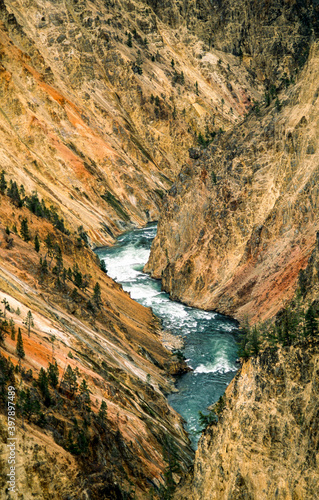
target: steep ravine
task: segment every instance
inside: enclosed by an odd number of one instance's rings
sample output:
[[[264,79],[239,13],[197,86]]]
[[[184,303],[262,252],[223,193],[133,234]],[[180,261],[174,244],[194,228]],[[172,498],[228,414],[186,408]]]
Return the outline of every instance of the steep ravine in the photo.
[[[165,194],[187,156],[188,147],[209,139],[221,130],[227,130],[247,112],[253,99],[261,97],[262,85],[253,79],[235,56],[210,48],[200,36],[185,26],[170,27],[143,1],[94,1],[0,0],[0,170],[1,176],[0,213],[0,299],[8,302],[5,325],[1,315],[1,444],[4,451],[7,438],[4,411],[6,407],[6,385],[16,383],[22,400],[18,421],[19,489],[26,498],[89,499],[120,498],[131,495],[143,500],[152,488],[157,492],[164,487],[168,453],[173,451],[180,465],[173,478],[177,481],[191,462],[193,454],[179,415],[168,406],[166,396],[173,388],[171,375],[180,369],[180,363],[161,343],[160,326],[150,310],[137,304],[103,272],[91,249],[94,245],[111,244],[121,232],[158,218]],[[56,360],[59,384],[46,392],[45,373]],[[63,379],[68,366],[76,373],[78,387],[74,391]],[[18,327],[22,335],[25,357],[19,361],[16,351]],[[24,323],[28,310],[33,314],[34,324],[29,335]],[[5,494],[5,469],[1,461],[1,493]],[[108,405],[104,421],[99,417],[102,401]],[[100,287],[101,300],[93,300],[97,283]],[[45,385],[39,383],[40,373]]]
[[[1,402],[0,451],[6,450],[7,385],[18,386],[18,488],[25,499],[89,500],[132,498],[143,500],[154,494],[164,496],[173,455],[176,482],[185,474],[194,457],[179,415],[168,406],[166,397],[173,386],[169,375],[179,370],[179,361],[162,346],[160,326],[151,310],[135,303],[101,268],[91,246],[114,243],[116,235],[162,216],[148,269],[176,299],[206,309],[214,308],[240,318],[248,313],[253,321],[274,316],[284,301],[293,295],[300,269],[305,267],[314,245],[317,228],[318,130],[318,3],[280,0],[180,1],[127,0],[0,0],[0,172],[4,169],[7,186],[1,178],[0,196]],[[176,498],[258,499],[256,476],[262,485],[261,494],[286,499],[312,499],[317,486],[318,414],[315,397],[318,391],[317,345],[301,346],[247,362],[227,392],[226,407],[217,426],[206,429],[195,462],[195,475],[187,477],[176,493]],[[5,452],[0,461],[0,490],[7,500]],[[315,290],[317,266],[305,273],[303,283]],[[49,366],[56,362],[59,385],[48,385]],[[18,328],[23,338],[25,357],[16,354]],[[257,472],[255,458],[266,461],[267,473]],[[35,323],[28,332],[25,322],[29,310]],[[232,425],[237,429],[226,452]]]

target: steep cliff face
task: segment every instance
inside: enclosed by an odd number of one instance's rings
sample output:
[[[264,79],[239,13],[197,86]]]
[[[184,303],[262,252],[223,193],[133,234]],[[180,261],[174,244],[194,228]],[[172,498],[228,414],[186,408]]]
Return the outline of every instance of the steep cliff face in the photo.
[[[207,427],[199,443],[193,470],[175,494],[176,500],[236,500],[245,499],[264,500],[269,499],[304,500],[317,498],[319,486],[318,455],[319,433],[319,409],[318,402],[319,380],[319,343],[315,342],[284,349],[277,352],[268,349],[256,359],[245,362],[225,393],[225,405],[220,414],[218,423]]]
[[[310,43],[313,35],[317,36],[319,31],[318,16],[319,8],[317,2],[312,0],[271,0],[264,2],[253,0],[202,0],[198,1],[188,0],[171,5],[169,1],[148,0],[148,2],[163,20],[173,26],[186,25],[204,39],[206,43],[222,51],[240,57],[244,64],[253,76],[269,85],[280,83],[283,79],[290,78],[302,64],[306,62],[308,56]]]
[[[267,107],[263,104],[256,104],[255,111],[229,133],[221,136],[205,151],[190,151],[191,160],[185,165],[167,196],[158,231],[147,268],[153,276],[163,278],[163,286],[172,296],[189,304],[209,309],[213,309],[242,318],[247,315],[254,321],[274,316],[284,301],[292,296],[300,269],[304,268],[315,244],[315,234],[318,229],[317,211],[318,207],[318,89],[319,59],[318,44],[314,43],[306,68],[300,74],[297,84],[274,98]]]
[[[31,1],[26,4],[16,1],[7,0],[0,3],[1,57],[0,129],[1,138],[0,165],[29,190],[36,189],[62,212],[72,226],[83,224],[93,243],[109,242],[124,229],[157,219],[164,193],[170,186],[186,156],[187,148],[197,141],[198,134],[212,134],[221,128],[226,129],[245,113],[251,99],[259,95],[258,87],[246,71],[239,67],[236,57],[209,50],[200,39],[185,28],[175,30],[164,24],[144,2],[67,2]]]
[[[16,390],[17,466],[17,490],[27,499],[127,498],[134,491],[137,498],[144,499],[152,486],[156,491],[164,484],[167,465],[165,458],[168,449],[177,455],[180,466],[176,479],[191,462],[193,454],[179,415],[168,406],[165,395],[173,389],[173,381],[168,372],[175,373],[180,368],[175,359],[161,344],[159,323],[150,310],[136,303],[100,269],[99,261],[84,241],[55,228],[50,221],[35,215],[25,207],[16,208],[5,195],[1,195],[0,212],[0,386],[1,498],[6,498],[8,463],[7,386],[14,386]],[[49,368],[56,364],[58,383],[48,386]],[[17,354],[17,338],[20,329],[25,356]],[[20,230],[22,220],[28,220],[28,232]],[[26,321],[28,310],[32,313],[33,321],[28,328]],[[36,233],[40,242],[40,249],[36,250],[33,242]],[[102,401],[106,404],[103,419],[100,412]],[[17,233],[11,230],[13,222],[17,228]]]

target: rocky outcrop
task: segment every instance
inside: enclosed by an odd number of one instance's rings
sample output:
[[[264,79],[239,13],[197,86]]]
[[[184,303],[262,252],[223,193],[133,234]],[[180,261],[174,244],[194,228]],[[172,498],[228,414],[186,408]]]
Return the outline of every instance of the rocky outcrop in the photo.
[[[305,267],[315,244],[315,235],[318,228],[317,212],[318,208],[318,126],[317,122],[318,100],[319,48],[316,42],[312,48],[309,62],[299,77],[297,83],[273,99],[269,106],[259,102],[243,123],[227,134],[222,134],[196,159],[193,154],[167,195],[157,234],[146,269],[155,277],[162,278],[163,287],[175,298],[188,304],[233,315],[240,319],[247,315],[253,321],[273,317],[285,301],[292,296],[296,287],[299,271]]]
[[[319,343],[315,342],[275,351],[267,348],[257,359],[246,361],[225,392],[225,405],[220,414],[218,423],[208,426],[200,439],[193,470],[178,488],[174,498],[180,500],[237,500],[241,499],[268,500],[274,498],[292,500],[316,499],[319,486],[318,453],[319,433],[319,409],[318,402],[319,380]]]

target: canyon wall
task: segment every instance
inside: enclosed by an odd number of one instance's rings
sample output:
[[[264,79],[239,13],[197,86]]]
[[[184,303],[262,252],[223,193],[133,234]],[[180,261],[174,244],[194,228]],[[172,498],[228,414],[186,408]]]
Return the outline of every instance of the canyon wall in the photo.
[[[258,102],[244,121],[228,133],[219,135],[209,147],[203,150],[190,150],[190,157],[167,195],[157,234],[146,269],[156,278],[162,278],[163,286],[173,298],[198,307],[217,310],[241,319],[246,315],[254,322],[273,317],[287,299],[291,298],[295,290],[299,271],[305,267],[315,244],[315,233],[319,229],[317,216],[318,204],[318,99],[319,49],[316,41],[312,47],[308,61],[295,83],[268,101],[269,106]]]
[[[166,395],[174,389],[171,375],[184,367],[161,343],[161,326],[150,310],[133,301],[100,267],[99,260],[84,240],[59,230],[47,219],[34,214],[25,206],[18,209],[6,195],[0,195],[0,418],[0,498],[7,498],[8,448],[7,397],[8,385],[16,388],[17,490],[27,499],[123,498],[135,494],[136,498],[144,499],[150,489],[159,490],[165,483],[166,462],[165,455],[168,449],[178,457],[179,468],[175,480],[190,466],[193,455],[181,418],[167,403]],[[22,337],[24,356],[16,352],[19,331]],[[56,383],[48,383],[50,369],[56,365]],[[28,237],[21,229],[23,220],[28,220]],[[30,310],[33,320],[28,327],[27,318]],[[36,234],[40,243],[38,248],[33,241]],[[15,219],[17,229],[9,231]],[[102,401],[106,406],[101,414]],[[98,283],[99,293],[94,292]]]
[[[275,499],[298,500],[315,499],[319,488],[318,451],[319,408],[318,403],[319,377],[319,346],[318,341],[278,350],[267,349],[256,359],[245,362],[241,369],[228,387],[224,397],[224,406],[219,415],[219,423],[208,426],[201,437],[195,460],[194,469],[176,491],[174,498],[178,500],[220,500],[224,499],[241,500],[245,499],[258,500]]]
[[[252,99],[260,95],[260,89],[234,56],[210,50],[200,38],[185,27],[174,29],[164,24],[145,2],[93,2],[85,1],[53,2],[45,0],[30,1],[26,4],[15,0],[2,0],[0,4],[1,55],[0,132],[1,136],[0,165],[30,192],[36,190],[58,209],[72,226],[83,225],[93,244],[110,243],[122,231],[158,218],[163,197],[186,158],[188,145],[197,144],[197,136],[214,133],[221,128],[227,129],[244,114]]]

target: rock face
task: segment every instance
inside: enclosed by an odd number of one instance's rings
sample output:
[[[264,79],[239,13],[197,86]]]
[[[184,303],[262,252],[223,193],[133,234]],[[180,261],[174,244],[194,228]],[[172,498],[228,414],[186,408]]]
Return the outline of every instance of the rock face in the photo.
[[[304,268],[315,244],[315,235],[318,228],[318,124],[318,101],[319,49],[317,41],[312,47],[308,63],[298,77],[297,83],[281,93],[269,105],[257,104],[254,111],[238,126],[228,133],[215,138],[215,142],[196,159],[193,154],[178,176],[177,180],[168,193],[149,261],[146,268],[155,277],[162,279],[164,289],[170,292],[171,296],[189,304],[208,309],[215,309],[242,319],[246,315],[254,321],[274,316],[284,301],[292,296],[300,269]]]
[[[295,72],[296,67],[302,65],[307,59],[312,36],[317,36],[319,32],[318,11],[319,7],[316,1],[310,0],[305,1],[299,0],[288,1],[284,0],[270,0],[266,2],[258,2],[251,0],[223,0],[211,2],[207,0],[196,1],[186,0],[179,5],[175,5],[168,1],[147,0],[158,15],[172,26],[187,25],[201,37],[211,46],[223,51],[240,57],[253,76],[270,85],[279,83],[280,79],[288,77]]]
[[[256,359],[245,362],[225,393],[225,406],[216,425],[209,425],[200,439],[193,470],[177,490],[174,499],[179,500],[239,500],[244,499],[263,500],[275,498],[290,500],[316,499],[319,487],[318,453],[319,433],[319,343],[297,346],[274,352],[269,349],[265,351]]]
[[[158,490],[165,482],[166,462],[164,456],[169,446],[177,455],[180,466],[176,480],[191,463],[193,456],[181,417],[168,405],[166,396],[173,388],[173,380],[169,375],[185,368],[161,343],[159,323],[150,310],[133,301],[126,292],[101,270],[98,259],[89,247],[74,235],[61,232],[51,222],[32,213],[26,206],[18,208],[4,195],[0,195],[0,382],[0,443],[1,453],[0,482],[1,498],[6,498],[8,463],[7,387],[13,385],[16,389],[16,401],[18,410],[16,414],[17,442],[17,488],[28,499],[79,499],[124,498],[135,492],[135,498],[144,499],[151,488]],[[58,386],[49,386],[45,397],[39,386],[39,373],[57,362]],[[18,330],[21,330],[25,356],[19,361],[16,350]],[[20,234],[20,220],[28,220],[30,241],[24,241]],[[64,377],[69,366],[76,375],[76,389],[72,389]],[[29,310],[32,314],[34,323],[29,332],[24,324]],[[107,405],[103,422],[99,416],[102,400]],[[100,290],[100,305],[93,297],[97,282]],[[34,239],[36,233],[40,242],[39,254],[35,248]],[[8,231],[14,222],[18,233]],[[84,278],[87,282],[85,287],[79,286]]]
[[[88,2],[84,1],[52,2],[40,0],[29,1],[27,8],[16,1],[6,0],[0,2],[1,60],[0,124],[0,158],[1,166],[31,191],[36,190],[62,212],[71,225],[83,225],[93,244],[109,243],[123,230],[158,218],[164,192],[169,188],[187,155],[188,148],[197,141],[198,134],[213,133],[221,127],[225,129],[241,117],[249,105],[249,100],[260,96],[260,90],[244,67],[240,67],[236,57],[210,50],[201,39],[185,27],[177,30],[165,25],[145,2]]]

